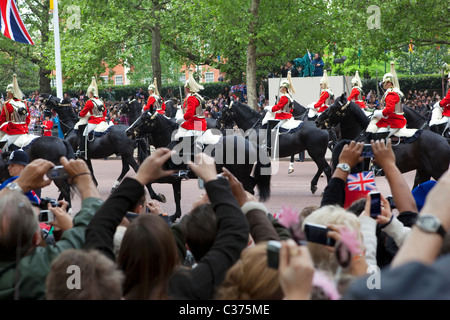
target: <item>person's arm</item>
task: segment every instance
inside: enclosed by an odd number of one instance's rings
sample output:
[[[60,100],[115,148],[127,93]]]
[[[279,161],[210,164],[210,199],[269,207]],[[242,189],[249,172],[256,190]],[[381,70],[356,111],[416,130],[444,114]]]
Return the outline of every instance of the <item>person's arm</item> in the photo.
[[[90,113],[93,107],[93,102],[90,100],[88,100],[85,105],[83,109],[80,111],[79,115],[81,118],[85,117],[88,113],[89,111]]]
[[[395,204],[399,212],[404,212],[408,211],[413,212],[418,212],[415,200],[405,179],[395,163],[395,155],[392,148],[390,139],[389,138],[386,145],[383,140],[371,141],[372,149],[375,158],[375,162],[382,168],[388,181]]]
[[[392,267],[397,267],[413,261],[419,262],[425,264],[431,264],[435,261],[439,254],[443,243],[443,237],[436,233],[429,233],[425,232],[416,226],[413,226],[408,237],[398,251],[391,264]],[[447,231],[450,229],[450,201],[448,195],[450,192],[450,171],[447,171],[438,181],[434,187],[430,191],[427,196],[426,201],[419,215],[430,214],[435,216],[441,221],[443,229]]]
[[[344,171],[340,168],[336,168],[329,182],[324,191],[324,194],[321,203],[320,207],[327,205],[338,205],[343,206],[345,202],[345,188],[349,172]],[[362,142],[351,141],[350,143],[344,146],[339,157],[339,164],[348,164],[352,168],[362,161],[361,153],[363,149],[364,145]]]
[[[351,92],[351,93],[347,99],[348,101],[352,101],[352,100],[357,98],[359,94],[359,93],[358,89],[354,88],[353,88]]]
[[[163,171],[162,166],[171,157],[171,150],[164,148],[160,148],[143,162],[139,168],[134,178],[125,178],[114,193],[112,193],[95,215],[86,230],[86,236],[85,249],[96,249],[102,252],[111,259],[115,261],[114,248],[114,234],[117,227],[121,222],[128,210],[132,209],[141,197],[144,192],[144,186],[152,181],[171,174],[172,170]]]
[[[315,105],[314,103],[314,108],[316,108],[316,109],[321,107],[325,102],[328,99],[329,95],[327,91],[323,91],[321,94],[319,99],[317,103]]]
[[[189,120],[193,117],[194,117],[196,108],[198,107],[200,102],[199,103],[198,99],[193,96],[190,96],[187,100],[187,106],[186,111],[184,114],[184,120],[188,121]]]
[[[395,109],[395,105],[398,103],[400,98],[399,98],[398,94],[394,93],[388,93],[385,99],[385,107],[382,111],[382,114],[384,118],[386,118],[390,115],[389,114],[393,113]]]
[[[254,196],[245,191],[241,182],[239,182],[235,176],[227,169],[223,167],[223,176],[227,178],[230,184],[233,194],[237,200],[246,218],[250,228],[250,233],[256,244],[261,241],[276,240],[280,240],[278,234],[273,225],[267,216],[267,209],[264,204],[257,201]]]
[[[236,199],[233,194],[229,183],[227,179],[218,179],[214,161],[211,157],[200,153],[196,158],[196,164],[189,163],[189,165],[196,175],[204,180],[205,184],[205,189],[216,216],[218,229],[217,235],[213,245],[203,258],[199,261],[197,266],[189,271],[189,278],[184,275],[179,276],[175,275],[171,278],[169,285],[169,295],[176,299],[182,298],[197,299],[213,299],[215,288],[222,282],[228,269],[238,260],[242,251],[247,245],[248,240],[249,228],[245,218]]]
[[[287,97],[286,96],[282,96],[279,101],[276,105],[272,107],[271,112],[275,112],[280,110],[289,102]]]

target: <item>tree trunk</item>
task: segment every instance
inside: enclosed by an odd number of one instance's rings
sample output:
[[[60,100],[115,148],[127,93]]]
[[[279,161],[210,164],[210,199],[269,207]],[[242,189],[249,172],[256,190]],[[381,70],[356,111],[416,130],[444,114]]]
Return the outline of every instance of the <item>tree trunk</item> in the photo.
[[[162,74],[160,58],[161,38],[161,31],[159,23],[156,23],[154,27],[152,29],[152,41],[151,60],[153,73],[153,77],[157,79],[158,91],[161,90],[161,76]],[[153,84],[153,80],[152,78],[152,82]]]
[[[257,108],[257,99],[256,76],[256,28],[258,17],[258,12],[260,0],[252,0],[250,9],[251,17],[249,28],[249,41],[247,49],[247,59],[246,76],[247,98],[247,104],[252,108],[256,110]]]
[[[39,92],[41,93],[45,93],[50,94],[52,93],[51,88],[51,81],[50,76],[52,71],[41,67],[39,69]]]

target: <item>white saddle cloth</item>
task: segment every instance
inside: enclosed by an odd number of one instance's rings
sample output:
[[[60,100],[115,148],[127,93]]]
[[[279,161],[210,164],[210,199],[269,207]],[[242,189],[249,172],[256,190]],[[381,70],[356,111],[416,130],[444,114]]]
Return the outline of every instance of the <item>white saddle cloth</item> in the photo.
[[[443,111],[441,107],[439,106],[439,102],[436,102],[433,107],[432,111],[432,115],[429,124],[429,126],[438,125],[446,123],[448,123],[449,119],[450,118],[442,115]]]
[[[95,127],[94,132],[103,133],[108,130],[111,126],[114,126],[114,124],[113,122],[109,122],[109,123],[105,121],[102,121]]]
[[[295,120],[294,117],[290,117],[292,118],[285,120],[281,126],[281,128],[283,128],[289,130],[296,128],[301,124],[302,120]],[[275,113],[273,113],[269,111],[267,111],[262,121],[262,125],[264,125],[270,120],[276,120],[275,117]],[[282,121],[284,120],[279,120]]]
[[[193,137],[191,136],[198,137],[194,140],[197,142],[205,145],[210,144],[217,144],[220,140],[222,136],[222,135],[217,134],[213,134],[213,133],[210,128],[205,131],[192,130],[188,130],[180,126],[179,128],[172,133],[172,141],[178,141],[182,137]]]

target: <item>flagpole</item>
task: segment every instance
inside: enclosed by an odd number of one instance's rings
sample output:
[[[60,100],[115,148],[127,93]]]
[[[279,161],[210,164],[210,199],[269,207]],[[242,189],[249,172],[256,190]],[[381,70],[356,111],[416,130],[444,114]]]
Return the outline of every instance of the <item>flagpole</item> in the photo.
[[[58,98],[63,99],[62,74],[61,60],[60,45],[59,22],[58,7],[58,0],[50,0],[53,4],[53,21],[54,31],[55,53],[55,58],[56,74],[57,96]]]

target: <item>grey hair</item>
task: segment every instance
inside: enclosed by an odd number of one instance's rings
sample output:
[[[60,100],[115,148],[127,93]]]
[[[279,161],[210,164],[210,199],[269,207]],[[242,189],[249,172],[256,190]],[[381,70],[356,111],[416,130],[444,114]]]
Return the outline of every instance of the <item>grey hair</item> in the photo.
[[[0,193],[0,252],[1,260],[6,261],[11,261],[16,259],[18,254],[22,257],[26,254],[33,245],[33,238],[36,232],[39,231],[39,225],[36,213],[33,209],[29,200],[27,197],[14,191],[3,189]],[[18,253],[18,247],[20,249]]]

